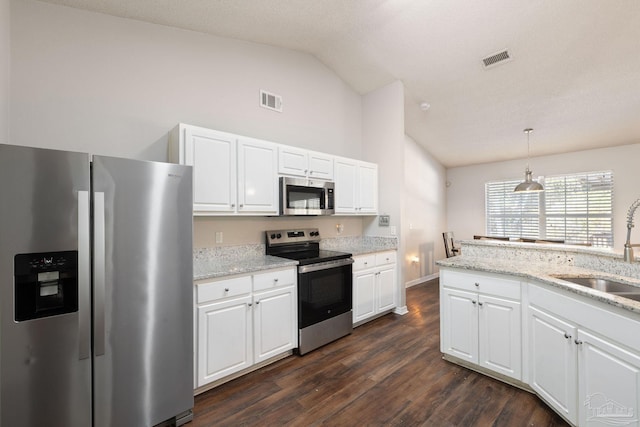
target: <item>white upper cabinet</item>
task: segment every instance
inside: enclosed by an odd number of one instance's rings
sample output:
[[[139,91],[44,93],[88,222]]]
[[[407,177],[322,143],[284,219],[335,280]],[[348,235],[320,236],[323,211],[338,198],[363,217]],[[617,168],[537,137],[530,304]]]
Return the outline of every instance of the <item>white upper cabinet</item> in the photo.
[[[267,214],[278,214],[278,200],[279,199],[277,173],[277,144],[245,137],[240,137],[238,143],[238,212],[245,212]]]
[[[279,175],[321,180],[335,181],[335,214],[376,215],[378,202],[378,165],[352,159],[338,158],[328,154],[292,147],[257,139],[180,123],[169,134],[169,162],[193,166],[193,191],[194,215],[237,215],[270,216],[279,214]]]
[[[334,162],[335,168],[335,210],[336,214],[347,214],[376,215],[378,207],[378,168],[376,164],[345,158],[335,158]]]
[[[225,215],[236,214],[259,215],[273,215],[278,213],[277,144],[190,125],[180,124],[170,133],[169,160],[173,162],[193,166],[193,185],[194,215]]]
[[[188,125],[180,124],[170,133],[169,160],[173,162],[193,166],[193,192],[194,214],[219,213],[231,213],[236,211],[236,145],[237,137],[231,134]]]
[[[313,178],[318,179],[332,180],[334,176],[334,167],[333,156],[288,146],[281,145],[278,149],[278,173],[284,175]]]

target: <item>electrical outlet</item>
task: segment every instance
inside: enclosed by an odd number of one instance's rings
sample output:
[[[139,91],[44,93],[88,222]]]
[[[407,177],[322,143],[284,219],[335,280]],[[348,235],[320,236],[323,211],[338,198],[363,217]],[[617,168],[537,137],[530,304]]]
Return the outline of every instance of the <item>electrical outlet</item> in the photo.
[[[219,231],[221,232],[215,232],[215,242],[218,244],[223,243],[223,232]]]
[[[396,226],[391,226],[390,225],[389,230],[391,236],[396,236],[397,231]]]

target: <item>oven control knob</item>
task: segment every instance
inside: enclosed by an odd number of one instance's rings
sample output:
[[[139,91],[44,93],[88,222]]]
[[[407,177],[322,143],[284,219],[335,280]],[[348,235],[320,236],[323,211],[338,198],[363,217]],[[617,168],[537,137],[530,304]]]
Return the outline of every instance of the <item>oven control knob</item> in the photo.
[[[273,232],[270,236],[271,239],[275,239],[276,238],[276,234],[274,233]]]
[[[278,239],[282,237],[281,233],[278,233],[277,236]]]

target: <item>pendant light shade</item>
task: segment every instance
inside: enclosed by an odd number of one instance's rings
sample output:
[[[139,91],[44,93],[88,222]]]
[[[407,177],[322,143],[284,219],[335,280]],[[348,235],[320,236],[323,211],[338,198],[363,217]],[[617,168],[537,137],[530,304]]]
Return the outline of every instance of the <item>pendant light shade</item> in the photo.
[[[516,186],[514,190],[516,192],[537,192],[544,191],[543,185],[532,179],[532,172],[529,167],[529,135],[533,130],[532,128],[528,128],[523,130],[527,135],[527,166],[525,172],[525,180],[521,183]]]

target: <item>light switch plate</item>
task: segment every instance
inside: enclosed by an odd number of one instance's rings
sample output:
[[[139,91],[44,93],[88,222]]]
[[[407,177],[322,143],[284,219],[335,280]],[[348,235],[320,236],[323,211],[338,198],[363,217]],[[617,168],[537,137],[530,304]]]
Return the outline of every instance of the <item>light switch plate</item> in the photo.
[[[223,232],[215,232],[215,241],[217,244],[222,243],[223,243]]]
[[[387,226],[387,228],[390,224],[390,216],[388,215],[380,215],[379,218],[379,226]]]

